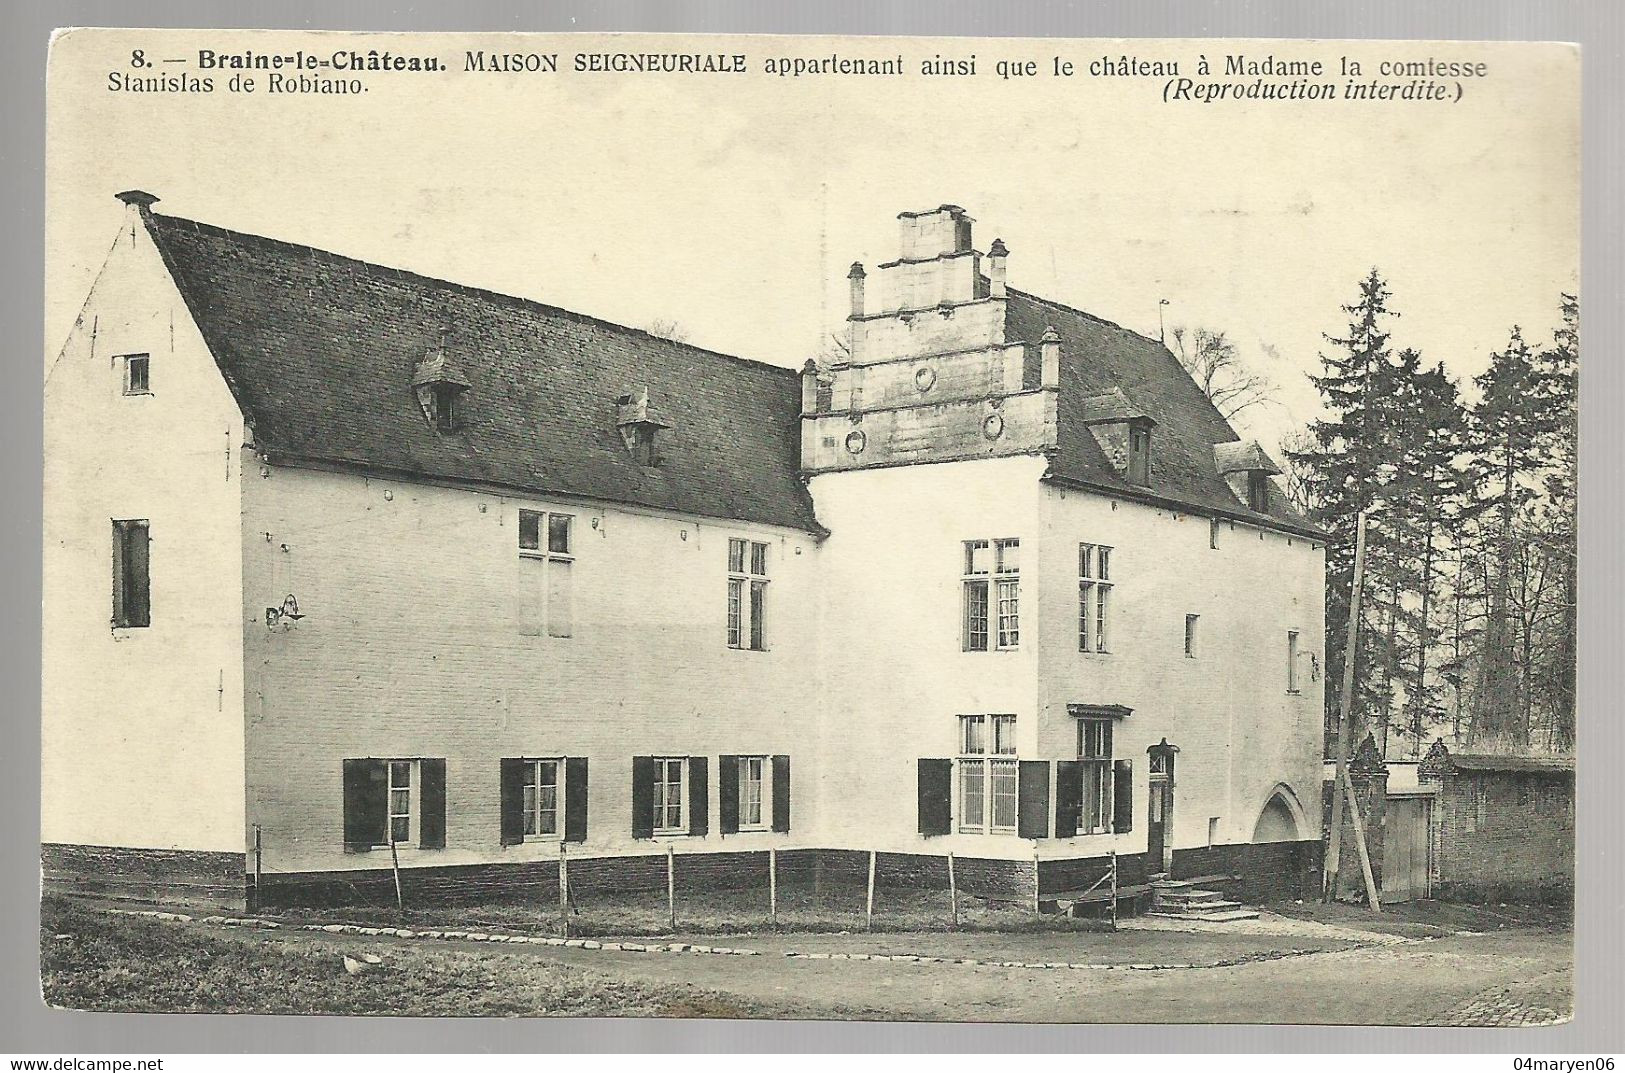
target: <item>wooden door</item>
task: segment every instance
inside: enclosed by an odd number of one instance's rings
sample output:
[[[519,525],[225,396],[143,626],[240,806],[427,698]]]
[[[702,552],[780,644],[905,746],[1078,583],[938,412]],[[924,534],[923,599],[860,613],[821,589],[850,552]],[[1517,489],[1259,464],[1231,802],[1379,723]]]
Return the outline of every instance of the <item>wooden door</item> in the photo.
[[[1386,815],[1383,842],[1383,869],[1381,891],[1385,901],[1399,902],[1429,897],[1429,811],[1431,802],[1424,798],[1391,798],[1386,801]]]

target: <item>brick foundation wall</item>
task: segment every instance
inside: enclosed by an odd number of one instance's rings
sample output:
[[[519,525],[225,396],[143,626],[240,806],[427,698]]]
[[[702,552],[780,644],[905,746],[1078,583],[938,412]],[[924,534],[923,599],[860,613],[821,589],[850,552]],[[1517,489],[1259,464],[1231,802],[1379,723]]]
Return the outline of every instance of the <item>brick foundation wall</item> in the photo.
[[[1240,877],[1220,884],[1225,892],[1243,901],[1257,903],[1312,897],[1318,890],[1323,850],[1320,841],[1307,840],[1294,842],[1249,843],[1173,850],[1171,879],[1218,875]]]
[[[97,895],[125,899],[160,901],[188,905],[242,909],[245,905],[247,882],[242,853],[110,847],[45,843],[40,847],[44,888],[49,891]]]
[[[1110,866],[1110,856],[1043,861],[1040,866],[1040,891],[1046,895],[1088,889],[1107,873]],[[1117,859],[1118,869],[1118,886],[1123,887],[1146,883],[1145,857],[1141,854],[1120,854]]]

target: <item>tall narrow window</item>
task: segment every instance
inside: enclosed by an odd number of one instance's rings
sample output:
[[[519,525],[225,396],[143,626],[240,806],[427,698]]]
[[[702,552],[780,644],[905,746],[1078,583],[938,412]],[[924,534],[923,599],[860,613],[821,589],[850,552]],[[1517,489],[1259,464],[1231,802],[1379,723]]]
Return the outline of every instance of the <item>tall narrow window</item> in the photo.
[[[1287,631],[1287,693],[1296,694],[1300,692],[1298,673],[1299,635],[1298,631]]]
[[[124,381],[123,390],[126,395],[150,394],[150,356],[144,353],[124,355]]]
[[[521,632],[537,635],[544,633],[554,637],[571,637],[573,629],[573,603],[571,582],[573,567],[573,517],[565,514],[520,509],[519,515],[519,546],[524,590],[521,596],[526,608]]]
[[[1019,648],[1020,632],[1019,540],[1015,538],[964,541],[962,640],[965,651],[1009,650]]]
[[[1185,618],[1184,637],[1184,652],[1185,656],[1193,658],[1197,656],[1197,632],[1199,616],[1194,614],[1187,614]]]
[[[560,811],[563,765],[559,759],[524,760],[523,802],[524,818],[524,836],[541,839],[560,835]]]
[[[1267,512],[1269,507],[1269,490],[1270,482],[1268,472],[1261,470],[1249,470],[1248,475],[1248,503],[1249,509],[1259,512]]]
[[[1078,721],[1079,742],[1078,755],[1081,765],[1082,790],[1078,834],[1107,833],[1111,821],[1113,781],[1112,775],[1113,725],[1110,719],[1085,718]]]
[[[1015,715],[969,715],[960,717],[961,754],[958,760],[959,804],[959,830],[973,833],[1004,833],[1016,830],[1018,809],[1019,764],[1015,757]]]
[[[450,431],[456,428],[456,422],[454,410],[458,387],[449,383],[436,383],[431,386],[435,426],[442,431]]]
[[[684,818],[684,789],[687,758],[655,758],[654,763],[653,808],[653,833],[658,834],[687,833]]]
[[[1112,547],[1085,543],[1079,545],[1079,651],[1107,653],[1108,649],[1108,609],[1112,589],[1111,570]]]
[[[727,644],[732,648],[765,651],[765,604],[768,581],[767,544],[735,538],[729,540],[727,608]]]
[[[408,844],[412,842],[412,823],[411,790],[413,761],[397,760],[388,763],[388,823],[389,841],[393,844]]]
[[[150,627],[149,526],[147,520],[114,520],[112,524],[113,546],[113,626],[123,628]]]
[[[738,760],[738,823],[741,830],[765,828],[771,815],[768,799],[770,783],[766,776],[769,769],[767,757],[761,756],[740,756]]]
[[[1151,432],[1147,427],[1131,427],[1129,437],[1129,463],[1128,470],[1129,480],[1136,484],[1149,485]]]

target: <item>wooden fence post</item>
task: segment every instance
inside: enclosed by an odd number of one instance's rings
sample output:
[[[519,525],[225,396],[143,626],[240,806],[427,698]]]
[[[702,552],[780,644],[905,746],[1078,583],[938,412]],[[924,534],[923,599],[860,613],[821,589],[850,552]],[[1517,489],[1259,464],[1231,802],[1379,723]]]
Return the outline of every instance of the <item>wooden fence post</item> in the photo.
[[[253,904],[251,908],[257,912],[260,908],[262,903],[261,892],[263,855],[262,850],[262,829],[260,824],[256,823],[253,827],[253,847],[254,857],[253,890]]]
[[[776,869],[776,848],[770,848],[769,852],[770,878],[770,922],[775,928],[777,925],[777,892]]]
[[[869,854],[866,908],[866,930],[872,931],[874,906],[874,896],[876,865],[876,850],[871,850]]]
[[[675,870],[674,845],[668,842],[666,847],[667,851],[667,881],[669,921],[671,930],[675,932],[677,918],[675,892]]]
[[[1111,924],[1114,930],[1117,926],[1118,912],[1118,861],[1115,849],[1110,851],[1110,870],[1111,874],[1110,885]]]
[[[1041,908],[1039,856],[1039,845],[1035,840],[1033,848],[1034,882],[1034,889],[1033,908],[1036,915],[1041,913]]]
[[[570,932],[569,908],[570,900],[567,854],[567,843],[560,841],[558,867],[558,882],[560,926],[562,936],[568,939]]]
[[[959,922],[959,912],[957,894],[957,890],[953,852],[949,850],[947,854],[947,864],[952,926],[957,929]]]
[[[390,845],[393,877],[397,904],[398,913],[404,913],[404,902],[396,842],[391,831]]]

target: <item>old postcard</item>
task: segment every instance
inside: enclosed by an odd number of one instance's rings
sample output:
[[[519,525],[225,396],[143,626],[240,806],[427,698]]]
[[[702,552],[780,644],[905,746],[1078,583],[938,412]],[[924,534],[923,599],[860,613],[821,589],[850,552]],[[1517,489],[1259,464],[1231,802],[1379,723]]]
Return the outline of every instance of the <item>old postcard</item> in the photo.
[[[44,492],[42,995],[53,1006],[106,1011],[1518,1026],[1569,1019],[1573,933],[1580,54],[1572,45],[1404,41],[1090,40],[76,30],[60,32],[50,50]]]

